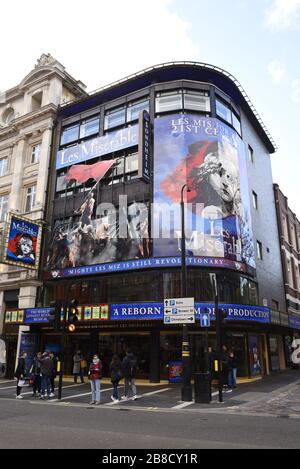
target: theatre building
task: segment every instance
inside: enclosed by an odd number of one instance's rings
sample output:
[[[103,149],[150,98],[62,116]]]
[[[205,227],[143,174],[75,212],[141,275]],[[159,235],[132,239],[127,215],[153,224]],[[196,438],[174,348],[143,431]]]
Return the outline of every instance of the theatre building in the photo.
[[[223,326],[223,343],[236,351],[239,365],[238,376],[260,376],[286,367],[286,337],[293,335],[286,312],[270,157],[275,151],[275,145],[261,119],[238,81],[224,70],[206,64],[182,62],[155,66],[107,86],[88,96],[60,107],[56,137],[53,148],[47,216],[51,229],[45,244],[43,271],[43,307],[49,307],[51,301],[78,299],[80,312],[75,332],[67,336],[67,372],[71,373],[73,352],[79,348],[88,360],[92,353],[99,352],[104,364],[104,373],[113,353],[123,355],[126,347],[132,348],[139,357],[139,377],[155,382],[167,378],[172,362],[181,359],[182,325],[164,323],[163,299],[181,297],[181,223],[180,208],[181,194],[185,203],[185,224],[188,297],[195,298],[196,322],[188,325],[193,371],[203,368],[206,330],[200,326],[200,313],[208,309],[211,319],[208,337],[210,345],[216,349],[213,278],[216,278],[220,304],[228,314]],[[59,351],[60,334],[53,332],[41,310],[29,311],[25,321],[40,338],[39,348]]]

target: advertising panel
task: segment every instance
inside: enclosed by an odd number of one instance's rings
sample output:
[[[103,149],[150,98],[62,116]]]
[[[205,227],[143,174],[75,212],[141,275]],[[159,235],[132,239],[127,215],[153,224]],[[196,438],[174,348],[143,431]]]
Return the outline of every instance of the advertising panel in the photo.
[[[249,335],[248,338],[249,355],[250,369],[251,376],[256,376],[261,375],[262,370],[261,367],[261,360],[260,351],[259,340],[259,336],[255,336]]]
[[[8,225],[4,254],[2,262],[9,264],[25,267],[31,269],[38,269],[40,253],[40,247],[42,231],[42,225],[22,217],[10,214]]]
[[[246,171],[245,150],[243,142],[234,130],[217,119],[193,115],[174,114],[155,119],[154,132],[154,177],[153,250],[154,256],[180,256],[181,226],[180,205],[182,189],[185,184],[184,199],[186,203],[186,247],[188,256],[196,257],[221,258],[231,261],[234,269],[241,270],[241,264],[251,268],[255,267],[250,214],[250,206]]]

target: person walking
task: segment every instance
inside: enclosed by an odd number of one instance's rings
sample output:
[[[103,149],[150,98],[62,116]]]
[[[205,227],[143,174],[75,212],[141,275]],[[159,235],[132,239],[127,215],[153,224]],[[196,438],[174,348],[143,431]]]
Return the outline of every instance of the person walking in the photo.
[[[55,393],[54,395],[55,389],[55,380],[57,373],[57,359],[55,356],[54,352],[50,352],[49,355],[49,356],[53,363],[53,367],[52,374],[50,378],[50,382],[51,392],[50,397],[55,397]]]
[[[41,369],[40,360],[42,357],[42,353],[38,352],[34,358],[33,363],[31,367],[30,372],[32,374],[33,380],[33,386],[32,384],[33,390],[33,397],[34,397],[38,394],[40,397],[41,393]]]
[[[99,356],[95,354],[93,357],[92,363],[90,365],[88,375],[90,380],[92,396],[92,401],[91,399],[90,405],[94,404],[99,405],[100,403],[101,386],[102,370],[102,363],[99,358]]]
[[[224,388],[228,388],[228,363],[229,357],[227,348],[224,344],[222,347],[221,360],[221,368],[222,372],[221,373],[222,385]]]
[[[130,349],[128,349],[124,358],[122,362],[122,371],[125,381],[125,393],[123,397],[122,395],[122,399],[124,400],[128,399],[129,393],[129,387],[131,386],[133,398],[133,400],[137,400],[137,391],[135,382],[137,369],[137,358],[132,352]]]
[[[81,382],[82,383],[84,383],[83,372],[83,368],[81,367],[81,363],[83,359],[82,352],[79,350],[74,354],[73,359],[73,368],[74,382],[76,385],[78,376],[80,376]]]
[[[40,399],[44,400],[46,396],[46,392],[48,397],[48,398],[53,397],[54,397],[51,392],[51,384],[50,380],[53,373],[53,362],[48,354],[49,353],[44,352],[41,359],[40,360],[42,380],[41,389],[41,394]]]
[[[110,365],[111,381],[113,385],[113,393],[111,397],[112,401],[117,402],[119,402],[120,398],[118,388],[119,381],[122,379],[122,366],[119,356],[116,354],[114,354],[111,361]]]
[[[15,371],[14,375],[17,379],[16,398],[19,399],[23,399],[23,396],[21,395],[22,387],[25,383],[24,379],[26,375],[25,362],[26,356],[27,358],[27,353],[23,351],[20,355],[18,362],[18,365]]]
[[[228,363],[228,383],[229,391],[232,391],[233,388],[236,388],[237,365],[237,360],[233,351],[232,350],[229,354]]]

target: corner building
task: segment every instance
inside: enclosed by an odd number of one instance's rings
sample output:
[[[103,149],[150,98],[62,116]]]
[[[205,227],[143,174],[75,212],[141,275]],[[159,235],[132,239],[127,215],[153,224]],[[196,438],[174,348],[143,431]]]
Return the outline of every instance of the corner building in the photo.
[[[240,84],[228,73],[216,67],[199,63],[181,62],[155,66],[105,87],[85,98],[76,100],[60,108],[49,189],[48,218],[52,227],[44,257],[44,283],[43,300],[45,308],[54,300],[79,299],[81,310],[75,333],[67,335],[67,372],[71,372],[73,352],[78,348],[88,357],[98,351],[103,359],[105,374],[112,353],[123,354],[127,345],[139,355],[140,377],[155,382],[167,378],[173,362],[181,359],[182,326],[163,323],[163,299],[181,297],[180,194],[185,183],[190,191],[183,194],[186,205],[186,244],[188,276],[188,296],[195,298],[196,322],[189,327],[193,371],[200,371],[204,365],[205,329],[200,327],[200,314],[207,307],[211,315],[211,326],[208,331],[209,344],[215,348],[214,291],[211,274],[216,274],[220,304],[228,314],[223,329],[223,343],[236,351],[239,363],[238,376],[264,375],[286,367],[285,337],[293,334],[286,314],[270,157],[275,151],[275,144]],[[41,333],[41,348],[49,347],[59,352],[60,337],[45,324],[35,323],[30,330]],[[120,236],[124,231],[123,216],[126,216],[126,237]]]

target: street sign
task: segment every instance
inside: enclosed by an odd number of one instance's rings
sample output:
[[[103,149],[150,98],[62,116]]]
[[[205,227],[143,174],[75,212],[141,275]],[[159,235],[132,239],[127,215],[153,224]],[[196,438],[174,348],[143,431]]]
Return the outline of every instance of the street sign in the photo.
[[[164,324],[176,324],[195,323],[195,315],[194,298],[176,298],[172,299],[164,299]]]
[[[200,316],[200,326],[203,328],[209,328],[210,326],[210,315],[207,313],[201,313]]]

